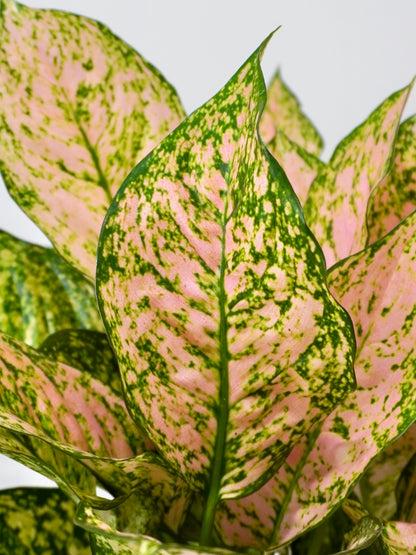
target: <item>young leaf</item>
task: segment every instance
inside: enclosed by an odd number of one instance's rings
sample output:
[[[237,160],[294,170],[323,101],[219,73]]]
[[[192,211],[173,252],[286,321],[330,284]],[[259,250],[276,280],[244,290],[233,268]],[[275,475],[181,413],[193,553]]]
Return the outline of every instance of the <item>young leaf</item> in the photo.
[[[245,495],[261,486],[282,462],[290,448],[310,427],[333,409],[355,385],[352,363],[354,342],[349,319],[326,289],[322,254],[304,223],[300,206],[282,170],[264,147],[256,131],[265,93],[259,62],[265,42],[214,98],[195,112],[136,167],[120,189],[110,209],[100,239],[97,272],[97,287],[102,313],[118,359],[125,386],[126,401],[133,417],[142,424],[170,464],[195,488],[204,490],[208,498],[203,527],[203,544],[209,535],[215,506],[219,499]]]
[[[390,168],[397,130],[403,108],[407,99],[411,85],[389,97],[358,127],[338,145],[329,163],[315,180],[310,189],[304,209],[306,221],[323,249],[328,267],[365,247],[368,237],[366,225],[366,216],[367,204],[372,191],[386,175]]]
[[[382,536],[383,542],[387,550],[388,555],[398,555],[411,554],[416,552],[416,524],[401,522],[389,522],[384,525]]]
[[[220,505],[216,519],[216,526],[222,538],[231,538],[242,545],[264,544],[268,542],[273,547],[290,541],[321,521],[342,501],[373,458],[408,428],[416,419],[416,391],[414,387],[416,372],[416,355],[413,348],[416,331],[416,289],[408,286],[416,279],[416,243],[414,233],[416,222],[416,211],[384,238],[361,252],[336,265],[329,274],[330,288],[352,317],[357,337],[357,352],[355,367],[358,387],[325,419],[321,429],[317,428],[296,445],[276,475],[257,492],[248,497]]]
[[[304,205],[311,185],[318,174],[323,172],[325,164],[313,155],[309,153],[288,138],[284,133],[277,129],[274,137],[266,146],[279,163],[279,164],[285,172],[301,204]]]
[[[117,361],[109,344],[107,336],[103,333],[87,330],[62,330],[47,337],[46,339],[38,349],[46,358],[57,361],[87,372],[92,376],[96,378],[102,383],[107,385],[120,397],[122,397],[122,388]]]
[[[370,547],[381,534],[383,526],[381,521],[375,518],[368,516],[366,516],[361,519],[347,535],[345,539],[346,540],[346,544],[343,550],[332,555],[345,555],[349,554],[353,555],[357,554],[360,550]]]
[[[374,190],[370,197],[367,215],[367,225],[370,243],[375,241],[391,230],[416,208],[416,115],[403,122],[400,126],[396,142],[393,166],[391,171]]]
[[[60,329],[76,327],[97,330],[104,330],[97,307],[94,288],[87,280],[69,266],[53,249],[45,248],[20,240],[0,230],[0,329],[5,333],[36,347],[50,334]]]
[[[277,131],[283,132],[290,140],[298,145],[305,151],[318,157],[322,150],[323,142],[318,132],[301,110],[300,103],[296,97],[285,84],[282,79],[279,72],[276,72],[268,88],[267,95],[267,101],[264,112],[260,121],[260,134],[264,142],[269,146],[268,143],[272,141]]]
[[[57,489],[25,488],[0,491],[0,555],[15,555],[22,554],[29,555],[63,553],[71,553],[71,555],[87,555],[91,554],[88,537],[84,530],[74,526],[75,505],[67,496]]]
[[[57,11],[31,9],[9,0],[0,1],[0,168],[5,182],[13,198],[47,235],[63,257],[92,280],[95,274],[96,249],[100,227],[112,197],[131,168],[183,119],[184,113],[175,91],[149,63],[101,24],[87,18]]]

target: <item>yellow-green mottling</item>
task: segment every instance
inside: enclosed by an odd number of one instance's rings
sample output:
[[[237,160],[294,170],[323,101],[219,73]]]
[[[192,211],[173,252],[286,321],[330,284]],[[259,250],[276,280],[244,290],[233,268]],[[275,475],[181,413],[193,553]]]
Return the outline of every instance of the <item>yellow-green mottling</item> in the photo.
[[[216,503],[222,498],[241,497],[261,487],[283,462],[291,446],[355,387],[352,365],[354,342],[350,319],[327,291],[322,253],[304,223],[300,206],[282,170],[261,142],[256,129],[265,101],[265,88],[259,65],[265,42],[215,97],[190,116],[139,164],[122,186],[111,206],[101,234],[98,254],[97,285],[100,307],[120,365],[129,409],[172,466],[192,488],[202,491],[207,498],[200,541],[209,542]]]

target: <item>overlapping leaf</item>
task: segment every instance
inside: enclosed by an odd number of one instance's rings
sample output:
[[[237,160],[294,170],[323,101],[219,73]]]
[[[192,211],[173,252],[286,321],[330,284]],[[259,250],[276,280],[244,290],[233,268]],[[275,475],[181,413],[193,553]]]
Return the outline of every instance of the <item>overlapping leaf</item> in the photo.
[[[391,230],[416,208],[416,116],[413,116],[400,125],[396,142],[394,159],[392,170],[374,190],[370,198],[367,217],[367,222],[369,241],[373,242]]]
[[[384,543],[387,550],[388,555],[401,555],[415,553],[416,551],[416,524],[401,522],[388,522],[384,527],[382,537]]]
[[[352,369],[353,338],[348,317],[327,292],[321,252],[304,224],[300,207],[282,171],[260,141],[256,129],[264,98],[264,85],[258,63],[264,43],[218,94],[183,123],[133,171],[120,190],[111,206],[100,240],[97,275],[97,286],[102,312],[120,364],[129,409],[169,461],[193,487],[207,491],[208,499],[203,528],[207,532],[217,500],[246,494],[260,486],[284,459],[291,445],[316,422],[323,418],[355,385]]]
[[[317,175],[324,171],[325,164],[313,155],[309,153],[291,140],[280,130],[276,130],[275,136],[267,145],[267,147],[279,163],[279,164],[285,172],[301,204],[304,205],[307,198],[310,187]]]
[[[91,533],[91,540],[94,553],[101,554],[101,553],[131,555],[231,555],[235,552],[219,548],[203,548],[196,545],[188,546],[174,543],[172,536],[172,531],[165,530],[166,541],[161,541],[140,532],[137,528],[141,526],[140,518],[135,524],[135,530],[125,530],[119,516],[120,511],[125,512],[128,508],[121,506],[112,511],[99,511],[82,502],[77,510],[76,523]],[[140,504],[135,506],[135,511],[140,513]],[[165,504],[170,501],[167,497]]]
[[[68,328],[86,328],[94,330],[104,330],[97,307],[94,288],[89,282],[73,269],[52,249],[40,247],[18,239],[0,230],[0,329],[5,333],[36,347],[50,334],[58,330]]]
[[[270,542],[275,545],[289,541],[323,519],[347,494],[371,460],[411,425],[416,417],[416,393],[414,387],[416,372],[416,356],[414,346],[416,330],[416,289],[408,286],[416,281],[416,244],[414,232],[416,225],[416,213],[412,213],[401,225],[380,241],[336,266],[329,275],[330,288],[353,317],[357,338],[357,355],[355,365],[358,387],[331,414],[320,429],[306,437],[295,448],[275,476],[256,493],[243,499],[221,505],[217,518],[217,527],[225,538],[229,537],[245,546],[258,542]]]
[[[0,492],[0,528],[1,532],[0,555],[17,555],[21,554],[30,555],[52,555],[60,553],[71,553],[71,555],[91,555],[88,537],[84,530],[74,526],[75,504],[58,489],[20,488]]]
[[[397,439],[391,444],[371,462],[363,477],[360,478],[359,487],[361,493],[361,497],[366,508],[370,513],[386,521],[393,520],[397,512],[396,489],[401,473],[416,451],[416,426],[414,423],[401,437]]]
[[[96,247],[101,224],[111,199],[128,173],[140,159],[183,119],[184,113],[176,93],[153,67],[103,25],[86,18],[58,11],[29,9],[11,0],[2,0],[0,6],[0,169],[10,193],[27,214],[33,219],[50,239],[62,256],[92,279],[95,274]]]
[[[87,372],[92,376],[96,378],[102,383],[108,385],[118,396],[122,397],[122,388],[117,361],[109,344],[107,336],[103,333],[89,330],[70,330],[62,330],[47,337],[38,350],[41,353],[47,358],[57,361]]]
[[[128,482],[129,466],[134,468],[135,462],[128,459],[151,447],[150,443],[128,416],[123,400],[114,394],[110,388],[87,374],[69,366],[48,360],[34,350],[5,335],[1,335],[0,356],[1,387],[0,392],[0,425],[6,432],[6,441],[10,432],[15,443],[14,447],[2,439],[0,445],[4,453],[21,461],[25,458],[31,461],[32,467],[38,465],[41,472],[45,466],[47,476],[58,476],[74,490],[76,496],[79,489],[87,478],[80,478],[80,469],[89,468],[112,493],[119,495],[133,486],[122,482],[125,474]],[[22,442],[21,448],[17,438]],[[82,467],[78,460],[84,462]]]
[[[290,140],[301,147],[305,151],[318,157],[322,151],[323,141],[315,127],[303,113],[299,102],[296,97],[285,84],[282,79],[279,72],[276,72],[268,88],[267,95],[267,102],[260,123],[260,133],[262,138],[267,145],[272,141],[278,131],[283,132],[286,136]]]
[[[365,247],[368,237],[366,222],[366,215],[368,200],[373,190],[389,171],[394,151],[394,144],[401,114],[410,90],[409,86],[391,96],[383,103],[358,127],[338,145],[329,163],[315,180],[310,189],[304,210],[306,221],[323,249],[328,267]]]

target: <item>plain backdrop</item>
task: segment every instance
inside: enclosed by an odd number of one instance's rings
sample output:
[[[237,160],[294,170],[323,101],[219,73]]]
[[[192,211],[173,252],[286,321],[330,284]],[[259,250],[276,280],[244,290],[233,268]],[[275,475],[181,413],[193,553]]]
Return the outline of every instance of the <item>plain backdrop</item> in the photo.
[[[416,73],[416,0],[410,0],[229,0],[65,0],[26,0],[26,4],[32,7],[60,9],[86,15],[106,24],[158,68],[177,90],[188,113],[194,110],[216,93],[269,33],[277,27],[282,26],[267,48],[263,61],[263,69],[267,83],[278,68],[287,84],[300,100],[304,111],[320,130],[325,142],[324,158],[328,159],[337,143],[390,94],[408,84]],[[47,240],[13,202],[0,181],[0,227],[22,238],[47,245]],[[28,485],[48,485],[49,481],[4,457],[0,457],[0,488]],[[416,92],[413,91],[403,117],[416,113]]]

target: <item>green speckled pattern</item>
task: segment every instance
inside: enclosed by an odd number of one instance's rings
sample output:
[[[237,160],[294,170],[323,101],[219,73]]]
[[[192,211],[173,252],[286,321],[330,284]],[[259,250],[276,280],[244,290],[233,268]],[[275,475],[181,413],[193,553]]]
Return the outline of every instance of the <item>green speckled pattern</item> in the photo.
[[[302,206],[303,206],[307,198],[309,190],[317,175],[323,172],[326,164],[320,160],[315,156],[305,150],[300,146],[292,141],[281,131],[278,128],[273,138],[267,145],[268,149],[276,159],[286,174],[288,179],[294,190]]]
[[[126,393],[126,402],[134,418],[143,426],[165,457],[193,488],[203,490],[208,497],[206,514],[212,514],[218,499],[240,496],[258,488],[282,462],[291,446],[316,422],[323,418],[356,386],[352,366],[354,342],[350,320],[326,289],[322,253],[305,225],[297,199],[281,169],[265,149],[256,131],[265,95],[264,82],[258,65],[264,43],[215,97],[190,116],[137,167],[120,190],[110,208],[100,239],[97,272],[97,290],[104,320],[118,359]]]
[[[74,525],[75,505],[67,496],[57,489],[27,488],[18,488],[0,492],[0,555],[56,555],[60,554],[77,555],[91,555],[88,536],[84,531]]]
[[[40,460],[40,465],[52,466],[52,471],[77,492],[83,482],[78,478],[79,469],[77,459],[81,461],[88,467],[107,485],[117,493],[125,486],[117,474],[127,474],[135,462],[130,459],[153,446],[129,417],[122,398],[118,397],[109,387],[86,373],[61,363],[50,361],[33,349],[1,333],[0,338],[0,375],[2,386],[0,393],[0,428],[6,432],[6,440],[9,433],[22,442],[23,448],[11,447],[7,441],[0,441],[0,448],[6,454],[19,460],[26,455]],[[62,464],[57,466],[53,455],[57,450],[62,452]],[[23,439],[30,438],[31,449],[28,454],[25,449],[28,445]],[[74,457],[74,473],[70,458]],[[118,459],[127,459],[124,463]],[[15,450],[17,457],[12,454]]]
[[[264,141],[267,145],[274,138],[275,134],[278,130],[282,132],[293,142],[298,145],[307,152],[317,157],[320,155],[323,147],[323,141],[318,132],[314,126],[301,110],[301,106],[297,98],[284,82],[279,72],[276,72],[268,86],[266,106],[260,122],[260,133]]]
[[[367,213],[368,238],[370,243],[383,236],[391,230],[416,208],[416,115],[403,122],[399,128],[395,148],[393,165],[391,171],[374,190],[370,198]]]
[[[361,250],[367,244],[368,234],[366,223],[367,204],[372,191],[386,175],[390,169],[394,152],[395,141],[400,118],[411,87],[411,85],[392,95],[385,101],[358,127],[339,144],[328,163],[312,184],[304,208],[306,221],[317,239],[324,252],[328,268],[338,261]]]
[[[101,225],[111,199],[130,170],[183,119],[184,113],[176,93],[157,71],[138,54],[103,25],[87,18],[57,11],[31,9],[9,0],[2,0],[0,4],[0,170],[11,195],[26,213],[31,217],[50,239],[62,256],[88,277],[94,279],[97,240]]]
[[[416,523],[396,522],[389,522],[384,526],[382,536],[383,542],[388,551],[388,555],[404,555],[416,553]]]
[[[52,249],[40,247],[18,239],[0,230],[0,330],[28,344],[36,347],[50,334],[58,330],[69,328],[84,328],[103,331],[103,326],[97,307],[94,288],[82,275],[74,270]]]
[[[258,543],[277,545],[291,540],[318,523],[340,503],[374,457],[409,428],[416,418],[416,359],[414,351],[414,339],[416,332],[416,289],[408,285],[416,282],[416,243],[415,238],[416,212],[408,216],[404,222],[382,240],[335,266],[329,275],[330,288],[352,317],[357,337],[357,351],[355,366],[358,387],[348,395],[315,432],[307,435],[296,445],[279,470],[259,491],[243,499],[221,505],[217,517],[216,525],[223,538],[232,538],[236,545],[252,545]]]

